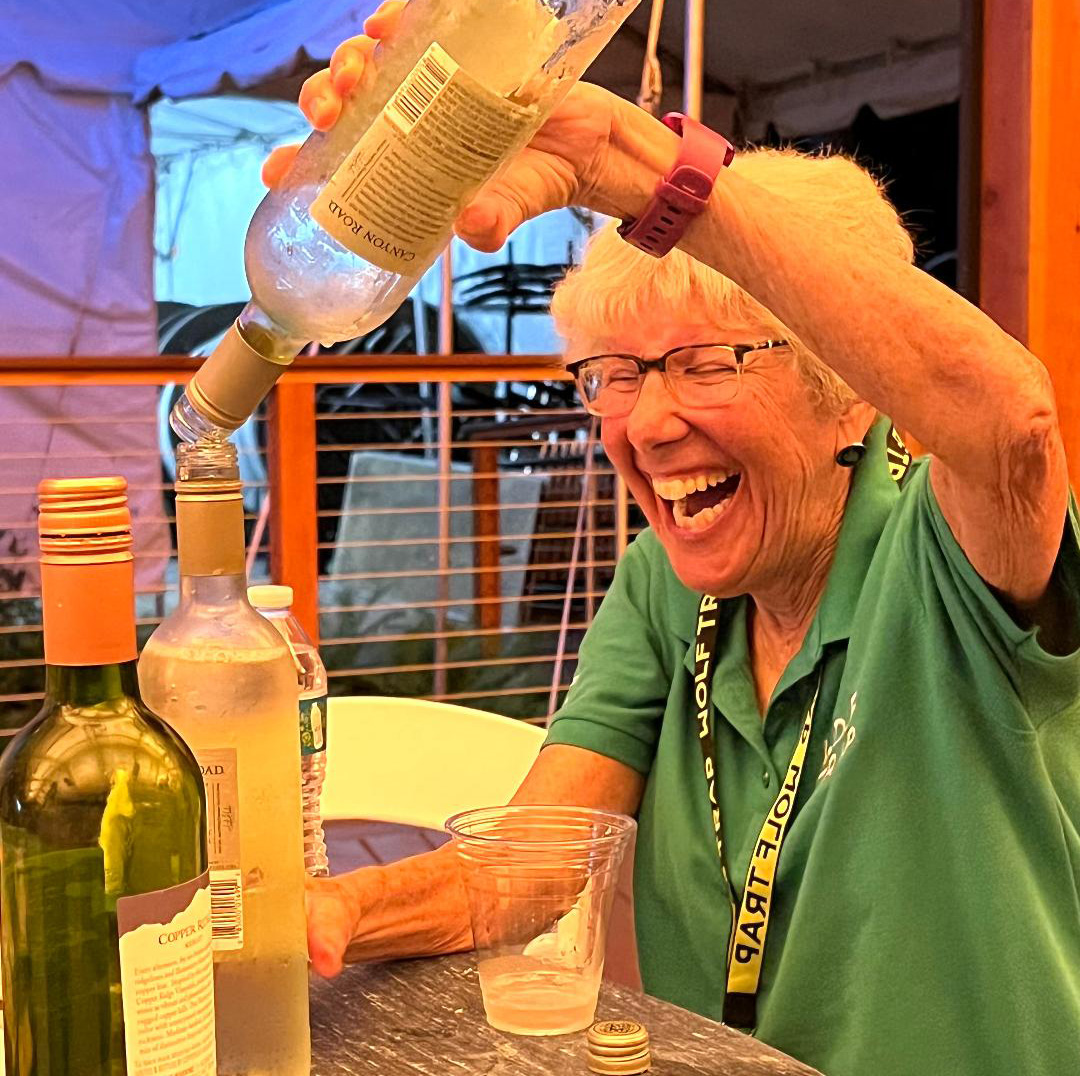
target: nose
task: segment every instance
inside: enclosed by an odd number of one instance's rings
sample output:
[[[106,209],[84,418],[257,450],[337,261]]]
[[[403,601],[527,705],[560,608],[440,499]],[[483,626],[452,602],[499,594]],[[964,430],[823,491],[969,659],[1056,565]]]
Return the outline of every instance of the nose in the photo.
[[[686,434],[687,426],[681,416],[678,401],[672,396],[659,370],[651,369],[644,377],[638,398],[626,421],[626,436],[637,452],[646,452],[660,445],[678,440]]]

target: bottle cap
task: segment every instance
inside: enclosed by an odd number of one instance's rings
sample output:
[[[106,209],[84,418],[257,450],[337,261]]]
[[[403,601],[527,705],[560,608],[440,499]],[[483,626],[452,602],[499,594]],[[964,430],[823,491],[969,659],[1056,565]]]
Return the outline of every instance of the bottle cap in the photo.
[[[588,1053],[588,1064],[591,1071],[612,1076],[630,1076],[647,1071],[651,1063],[648,1031],[641,1023],[629,1020],[612,1020],[595,1023],[587,1033]]]
[[[39,504],[38,530],[43,553],[106,554],[131,550],[131,518],[126,496],[127,484],[123,477],[105,477],[42,480],[38,486]]]
[[[248,587],[247,594],[250,604],[257,609],[276,610],[288,609],[291,605],[293,600],[293,590],[290,586],[262,584]]]

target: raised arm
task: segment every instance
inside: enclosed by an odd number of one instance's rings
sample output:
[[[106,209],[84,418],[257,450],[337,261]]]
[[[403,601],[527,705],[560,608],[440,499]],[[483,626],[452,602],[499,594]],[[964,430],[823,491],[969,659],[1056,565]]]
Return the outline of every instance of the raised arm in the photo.
[[[1068,497],[1067,471],[1050,378],[1039,360],[973,305],[897,255],[871,250],[838,221],[742,177],[736,166],[720,173],[708,208],[688,229],[679,246],[694,257],[725,274],[766,307],[861,396],[913,434],[936,457],[931,474],[937,498],[955,536],[984,580],[1037,620],[1061,538]],[[678,137],[648,114],[593,87],[581,85],[532,141],[533,158],[519,158],[460,218],[458,233],[480,249],[495,249],[521,220],[561,204],[576,203],[625,219],[639,216],[678,155]]]

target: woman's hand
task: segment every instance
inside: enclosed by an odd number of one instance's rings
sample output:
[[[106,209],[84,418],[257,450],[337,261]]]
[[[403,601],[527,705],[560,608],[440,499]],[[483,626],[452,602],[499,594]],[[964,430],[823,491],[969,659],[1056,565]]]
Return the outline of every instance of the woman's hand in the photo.
[[[477,250],[496,251],[515,228],[525,221],[550,210],[574,204],[613,215],[624,215],[632,198],[634,165],[611,166],[619,121],[641,122],[625,112],[638,112],[633,106],[597,86],[577,83],[527,146],[465,208],[454,227],[458,235]],[[301,91],[298,103],[315,129],[327,130],[339,119],[343,96],[355,89],[372,63],[376,44],[394,33],[406,0],[388,0],[364,23],[364,34],[347,40],[335,50],[329,67],[308,78]],[[299,147],[289,146],[274,150],[263,167],[263,182],[272,187],[282,180]],[[639,116],[655,124],[644,112]]]
[[[307,914],[307,929],[309,960],[314,971],[324,977],[331,977],[341,973],[344,964],[345,952],[356,931],[357,921],[356,909],[358,884],[371,877],[373,889],[378,885],[371,873],[376,868],[366,868],[341,878],[307,879],[305,898]]]

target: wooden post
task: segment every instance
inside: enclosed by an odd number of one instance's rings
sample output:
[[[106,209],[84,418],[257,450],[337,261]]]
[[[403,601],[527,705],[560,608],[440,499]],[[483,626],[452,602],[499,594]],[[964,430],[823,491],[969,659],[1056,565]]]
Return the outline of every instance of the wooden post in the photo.
[[[1001,325],[1026,344],[1046,364],[1054,380],[1060,418],[1074,483],[1080,482],[1080,365],[1075,361],[1080,333],[1080,134],[1076,119],[1080,111],[1080,89],[1074,62],[1080,48],[1080,11],[1075,0],[984,0],[983,43],[980,262],[980,305]]]
[[[1031,4],[1043,0],[985,0],[983,39],[981,191],[979,281],[979,305],[1015,338],[1026,342],[1027,333],[1029,154],[1031,47]]]
[[[271,397],[268,416],[268,447],[271,506],[270,512],[272,573],[274,582],[292,587],[294,594],[293,611],[317,646],[319,635],[316,418],[315,420],[315,384],[284,382],[276,385]]]
[[[1076,0],[1032,0],[1032,31],[1029,228],[1029,272],[1027,302],[1028,345],[1049,368],[1055,384],[1059,414],[1074,484],[1080,482],[1080,255],[1080,78],[1077,71],[1077,58],[1080,54],[1080,6]]]
[[[473,535],[476,540],[473,547],[473,563],[479,570],[475,577],[475,594],[478,599],[496,599],[501,595],[500,552],[500,538],[498,461],[499,451],[498,446],[478,441],[471,447],[472,465]],[[501,625],[502,611],[501,604],[493,600],[481,600],[479,604],[479,624],[484,629],[495,629]],[[497,649],[497,640],[492,651]]]

